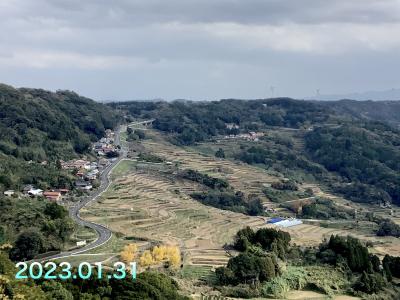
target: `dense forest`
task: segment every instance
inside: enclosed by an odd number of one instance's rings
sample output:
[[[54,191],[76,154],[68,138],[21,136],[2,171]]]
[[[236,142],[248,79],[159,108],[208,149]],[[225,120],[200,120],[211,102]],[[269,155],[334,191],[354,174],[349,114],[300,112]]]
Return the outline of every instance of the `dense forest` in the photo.
[[[54,168],[56,160],[71,158],[88,151],[91,142],[103,136],[106,129],[115,127],[118,121],[118,115],[111,109],[104,105],[83,97],[71,91],[62,91],[52,92],[39,89],[15,88],[1,84],[0,90],[0,189],[15,188],[24,183],[54,183],[61,186],[67,181],[67,174],[58,171]],[[39,162],[48,161],[50,166],[53,162],[53,167],[46,168],[40,167]],[[32,179],[39,174],[41,178]]]
[[[337,186],[336,190],[344,194],[350,199],[356,201],[362,200],[362,202],[393,202],[400,205],[400,151],[399,147],[400,143],[400,132],[391,128],[382,126],[371,126],[375,124],[358,125],[345,125],[335,128],[318,128],[306,135],[306,148],[310,152],[313,159],[324,166],[328,171],[339,173],[349,184]]]

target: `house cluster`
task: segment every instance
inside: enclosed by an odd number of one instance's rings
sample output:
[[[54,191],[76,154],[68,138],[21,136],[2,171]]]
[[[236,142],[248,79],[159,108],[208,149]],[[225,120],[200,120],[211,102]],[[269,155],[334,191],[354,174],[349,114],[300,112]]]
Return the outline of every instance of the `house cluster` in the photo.
[[[246,133],[235,135],[228,135],[224,136],[224,139],[244,139],[248,141],[252,141],[256,142],[260,140],[259,139],[265,135],[263,132],[248,132],[250,133]]]
[[[69,191],[68,189],[54,189],[45,191],[36,187],[32,185],[26,185],[23,189],[22,194],[23,196],[32,197],[43,197],[49,200],[53,201],[57,201],[61,200],[62,196],[66,195]],[[4,195],[10,197],[17,195],[17,192],[13,190],[8,190],[4,192]]]
[[[102,138],[97,142],[93,144],[93,151],[99,156],[106,156],[108,153],[117,151],[117,149],[114,143],[115,135],[115,134],[112,130],[108,129],[105,131],[106,136]]]
[[[95,162],[91,162],[86,160],[80,159],[75,160],[71,160],[66,162],[61,161],[61,165],[63,169],[72,170],[76,172],[75,174],[76,178],[75,185],[78,189],[85,190],[92,190],[92,182],[98,178],[100,172],[99,169],[99,164],[101,163]],[[106,162],[102,162],[103,164]]]
[[[93,181],[99,178],[101,171],[109,165],[113,159],[108,159],[104,157],[99,157],[97,162],[93,161],[92,162],[85,159],[75,159],[67,161],[60,160],[61,168],[66,170],[70,170],[77,177],[74,184],[77,189],[87,191],[91,190],[93,187]],[[68,189],[50,189],[45,191],[32,185],[27,185],[23,188],[22,192],[13,190],[8,190],[4,191],[4,195],[8,197],[17,197],[21,196],[34,197],[43,197],[52,201],[57,201],[61,200],[63,196],[70,192]],[[114,145],[114,139],[115,135],[113,131],[106,129],[106,136],[92,146],[94,149],[98,149],[101,153],[97,152],[100,156],[104,155],[110,151],[116,151],[116,147]],[[49,162],[45,161],[41,163],[44,165]]]

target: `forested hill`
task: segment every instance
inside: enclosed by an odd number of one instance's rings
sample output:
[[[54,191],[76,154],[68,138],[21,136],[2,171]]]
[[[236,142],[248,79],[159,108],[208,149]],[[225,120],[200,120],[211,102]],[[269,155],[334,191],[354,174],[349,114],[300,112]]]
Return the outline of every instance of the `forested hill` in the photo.
[[[67,159],[86,152],[89,148],[91,142],[103,136],[105,129],[115,127],[118,121],[117,114],[109,107],[78,95],[70,91],[64,91],[52,92],[39,89],[15,88],[0,83],[0,187],[15,187],[15,184],[33,183],[29,174],[36,174],[36,180],[41,181],[48,181],[37,177],[46,176],[48,170],[39,170],[35,163],[46,161],[54,162],[58,159]],[[55,180],[54,176],[48,174],[48,178]],[[35,162],[28,166],[27,161]],[[29,177],[24,179],[20,182],[21,177]]]
[[[367,101],[345,100],[338,101],[321,101],[318,103],[325,105],[333,110],[337,113],[343,115],[348,115],[359,119],[372,120],[384,122],[394,126],[400,129],[400,101]]]
[[[226,124],[233,124],[240,125],[241,130],[247,130],[256,131],[264,126],[278,126],[294,128],[308,127],[312,124],[320,124],[327,121],[330,115],[328,108],[318,104],[307,101],[302,101],[285,98],[276,98],[278,99],[256,100],[251,101],[230,99],[217,101],[203,102],[185,102],[181,101],[167,102],[131,102],[111,103],[110,106],[127,110],[134,117],[155,118],[156,120],[154,124],[155,128],[163,131],[175,134],[175,141],[180,144],[187,145],[203,141],[215,135],[228,134],[235,134],[235,129],[226,128]]]
[[[39,89],[28,89],[24,88],[18,89],[4,85],[0,85],[0,151],[5,154],[28,160],[42,161],[48,158],[61,158],[67,155],[71,155],[75,152],[82,153],[88,149],[90,142],[103,136],[105,129],[114,127],[117,122],[116,114],[106,106],[89,99],[80,96],[73,92],[67,91],[59,91],[55,93]]]
[[[232,155],[230,159],[238,159],[250,164],[257,164],[267,168],[272,168],[276,171],[289,170],[288,173],[301,171],[328,185],[335,191],[354,201],[375,203],[384,202],[393,202],[400,205],[400,131],[394,125],[397,115],[393,113],[400,105],[396,102],[361,102],[343,101],[333,102],[303,101],[285,98],[249,101],[239,100],[226,100],[207,102],[132,102],[114,103],[110,105],[124,110],[135,118],[154,118],[153,127],[168,134],[172,142],[179,145],[194,145],[199,142],[212,141],[217,136],[247,134],[252,131],[266,134],[255,143],[249,142],[241,145],[240,150]],[[273,139],[274,132],[287,137],[289,131],[293,136],[282,142],[282,138],[275,143]],[[293,147],[294,143],[305,147]]]

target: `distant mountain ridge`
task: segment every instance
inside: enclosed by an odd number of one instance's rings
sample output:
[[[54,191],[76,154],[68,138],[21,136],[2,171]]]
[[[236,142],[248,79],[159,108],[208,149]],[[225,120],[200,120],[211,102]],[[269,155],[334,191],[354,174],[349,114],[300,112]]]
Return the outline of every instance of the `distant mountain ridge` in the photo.
[[[377,101],[392,100],[397,101],[395,100],[400,100],[400,89],[393,89],[382,91],[371,91],[356,93],[341,94],[321,95],[310,97],[306,97],[306,99],[313,100],[341,100],[345,99],[356,100],[372,100]]]
[[[359,119],[364,119],[383,122],[398,128],[400,128],[400,101],[375,101],[367,100],[369,101],[346,100],[342,100],[338,101],[319,101],[320,104],[328,106],[335,111],[338,115],[348,115],[354,118]]]

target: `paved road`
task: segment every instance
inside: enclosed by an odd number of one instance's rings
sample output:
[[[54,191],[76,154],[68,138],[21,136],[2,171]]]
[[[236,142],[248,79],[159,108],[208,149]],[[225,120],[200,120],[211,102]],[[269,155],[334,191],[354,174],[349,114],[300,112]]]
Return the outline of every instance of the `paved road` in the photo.
[[[120,131],[125,131],[127,126],[121,126],[115,130],[115,144],[121,146],[120,156],[112,163],[104,169],[100,176],[100,186],[87,197],[80,201],[75,206],[71,207],[69,212],[70,216],[77,224],[88,227],[96,231],[98,238],[91,243],[78,249],[62,252],[58,254],[42,258],[37,260],[45,261],[63,258],[83,253],[96,248],[106,243],[112,236],[112,231],[103,225],[87,221],[81,218],[79,213],[81,209],[97,199],[103,192],[107,190],[111,183],[109,176],[113,168],[123,159],[127,157],[127,150],[120,140]],[[153,119],[130,123],[128,126],[147,125],[151,124],[154,120]]]
[[[43,258],[40,260],[44,261],[67,257],[82,253],[91,250],[100,246],[106,243],[112,237],[112,233],[110,229],[103,225],[92,222],[87,221],[81,218],[79,213],[81,209],[97,199],[103,192],[107,190],[111,182],[109,178],[110,173],[115,166],[124,158],[126,157],[127,152],[120,142],[120,134],[121,128],[118,128],[115,132],[115,144],[121,146],[120,156],[112,163],[105,168],[102,172],[100,176],[100,184],[99,188],[94,191],[88,196],[79,202],[74,206],[70,208],[69,212],[70,216],[77,224],[88,227],[96,231],[98,238],[91,243],[81,248],[69,251],[61,252],[61,253]]]

